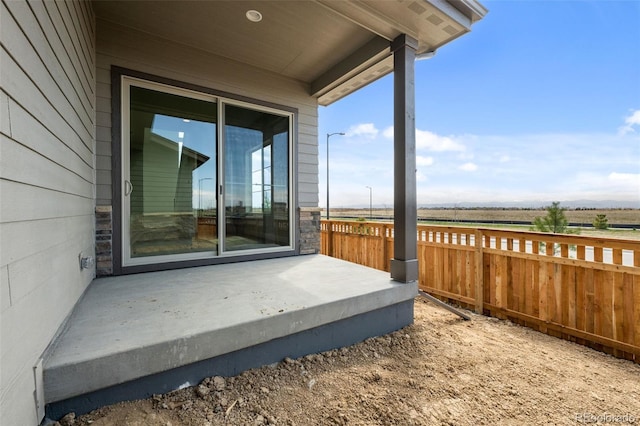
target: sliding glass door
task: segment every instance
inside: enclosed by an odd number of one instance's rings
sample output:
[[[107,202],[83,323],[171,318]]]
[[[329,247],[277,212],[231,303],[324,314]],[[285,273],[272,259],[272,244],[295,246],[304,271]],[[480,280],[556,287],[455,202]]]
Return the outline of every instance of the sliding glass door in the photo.
[[[225,209],[224,250],[230,251],[271,248],[290,245],[289,207],[289,118],[267,112],[229,105],[225,105],[224,149],[225,165],[224,181]]]
[[[231,102],[214,96],[125,77],[123,81],[122,196],[123,266],[199,259],[234,254],[279,250],[292,247],[291,226],[291,114]]]

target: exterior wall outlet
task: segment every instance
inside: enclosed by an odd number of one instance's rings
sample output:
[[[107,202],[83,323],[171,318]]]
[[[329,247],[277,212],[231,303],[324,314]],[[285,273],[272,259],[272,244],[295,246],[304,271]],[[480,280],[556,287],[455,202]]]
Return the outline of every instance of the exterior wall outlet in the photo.
[[[91,268],[94,266],[95,262],[93,257],[91,256],[86,256],[86,257],[81,253],[80,252],[79,257],[80,269],[82,270]]]

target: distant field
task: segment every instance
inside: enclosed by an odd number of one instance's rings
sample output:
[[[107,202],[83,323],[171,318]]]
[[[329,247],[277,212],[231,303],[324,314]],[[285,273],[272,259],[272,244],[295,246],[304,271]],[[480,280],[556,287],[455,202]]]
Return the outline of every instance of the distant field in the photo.
[[[430,219],[445,220],[453,222],[458,220],[473,221],[485,221],[489,220],[502,221],[521,221],[531,223],[537,217],[544,217],[547,213],[545,209],[535,210],[511,209],[418,209],[418,217],[421,221]],[[605,214],[610,224],[638,224],[640,229],[640,209],[595,209],[593,210],[566,210],[565,215],[569,222],[592,223],[597,214]],[[369,209],[331,209],[331,215],[336,218],[342,216],[369,217]],[[392,209],[373,209],[372,215],[376,217],[392,216]]]

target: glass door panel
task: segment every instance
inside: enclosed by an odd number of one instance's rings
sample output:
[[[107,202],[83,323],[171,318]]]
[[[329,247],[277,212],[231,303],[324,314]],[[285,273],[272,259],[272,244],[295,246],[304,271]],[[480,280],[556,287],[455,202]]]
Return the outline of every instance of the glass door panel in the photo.
[[[145,258],[152,256],[168,256],[204,252],[217,253],[218,240],[217,223],[217,106],[215,102],[129,85],[129,138],[125,142],[125,152],[128,156],[128,168],[125,172],[125,224],[128,228],[128,245],[125,241],[125,259]]]
[[[224,250],[231,251],[291,246],[289,215],[289,117],[225,104],[224,109],[224,191],[225,209]]]

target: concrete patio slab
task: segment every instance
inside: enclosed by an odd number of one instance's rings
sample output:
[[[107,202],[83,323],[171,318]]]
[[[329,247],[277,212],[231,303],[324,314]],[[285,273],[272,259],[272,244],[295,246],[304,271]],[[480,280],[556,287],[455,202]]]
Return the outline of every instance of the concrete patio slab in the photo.
[[[86,394],[141,378],[200,362],[335,323],[345,328],[345,320],[412,300],[417,294],[417,283],[403,284],[391,281],[388,273],[320,255],[310,255],[96,279],[76,307],[63,330],[46,356],[44,366],[44,391],[47,404]],[[406,319],[403,324],[382,324],[377,328],[383,332],[405,325]],[[376,334],[376,325],[371,325],[368,334]],[[294,352],[300,352],[299,343]]]

